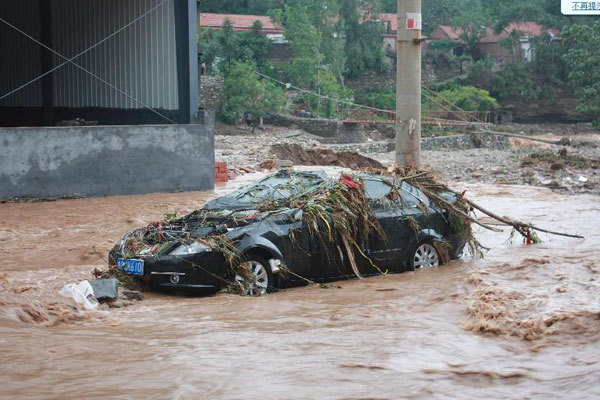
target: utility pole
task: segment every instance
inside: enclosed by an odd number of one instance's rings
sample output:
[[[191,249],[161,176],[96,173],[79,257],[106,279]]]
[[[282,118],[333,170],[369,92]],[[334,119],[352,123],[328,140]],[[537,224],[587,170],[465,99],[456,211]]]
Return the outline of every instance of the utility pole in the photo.
[[[421,9],[421,0],[398,0],[397,5],[398,10],[397,53],[397,78],[396,97],[397,101],[396,138],[396,165],[419,165],[421,161],[421,44],[422,40],[421,33],[422,24]]]

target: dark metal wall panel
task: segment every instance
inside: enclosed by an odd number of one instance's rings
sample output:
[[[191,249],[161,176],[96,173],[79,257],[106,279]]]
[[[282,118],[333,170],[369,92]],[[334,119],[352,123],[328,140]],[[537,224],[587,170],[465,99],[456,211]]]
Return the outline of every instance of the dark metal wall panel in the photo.
[[[29,39],[3,23],[0,23],[0,96],[26,83],[41,74],[41,59],[40,46]],[[40,36],[40,13],[38,0],[21,0],[17,1],[1,1],[0,6],[0,17],[39,40]],[[40,107],[42,103],[42,97],[41,80],[23,89],[0,101],[0,106]]]
[[[114,37],[75,60],[79,64],[150,107],[173,110],[178,109],[174,13],[172,0],[167,0],[162,6]],[[54,49],[69,59],[132,21],[164,0],[55,0],[52,15]],[[54,74],[54,106],[59,107],[92,107],[138,109],[144,107],[72,65],[66,65]],[[55,55],[53,62],[57,65],[64,61]]]

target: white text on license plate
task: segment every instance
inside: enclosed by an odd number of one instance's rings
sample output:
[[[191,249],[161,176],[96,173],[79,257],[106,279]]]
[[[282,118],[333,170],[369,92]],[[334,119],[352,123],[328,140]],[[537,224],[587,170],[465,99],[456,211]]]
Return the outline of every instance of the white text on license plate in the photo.
[[[117,267],[125,273],[132,275],[137,275],[142,276],[144,273],[144,261],[139,259],[127,259],[117,258]]]

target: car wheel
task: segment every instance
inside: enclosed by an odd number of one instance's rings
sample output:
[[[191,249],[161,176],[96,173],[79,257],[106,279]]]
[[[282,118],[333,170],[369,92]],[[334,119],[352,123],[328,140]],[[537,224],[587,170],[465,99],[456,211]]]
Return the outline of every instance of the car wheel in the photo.
[[[438,252],[435,247],[429,242],[423,242],[418,244],[414,250],[410,253],[411,255],[408,261],[408,270],[413,271],[420,268],[425,268],[436,267],[440,265],[440,258]]]
[[[240,290],[241,294],[245,296],[260,296],[267,293],[273,282],[272,274],[268,263],[258,257],[251,257],[240,265],[237,270],[234,280]]]

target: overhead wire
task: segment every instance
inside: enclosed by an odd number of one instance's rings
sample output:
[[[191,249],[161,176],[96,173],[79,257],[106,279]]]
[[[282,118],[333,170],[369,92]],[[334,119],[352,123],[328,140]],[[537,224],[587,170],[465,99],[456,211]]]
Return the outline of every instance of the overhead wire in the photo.
[[[444,109],[449,112],[456,113],[464,113],[465,115],[469,115],[467,111],[463,109],[456,104],[445,98],[438,93],[429,88],[425,85],[421,84],[422,88],[431,93],[438,99],[443,102],[444,102],[457,109],[456,111],[452,110],[449,110],[438,102],[432,100],[438,105]],[[471,117],[477,121],[475,122],[485,123],[476,117]],[[427,98],[431,100],[431,98],[425,93],[423,93]]]

